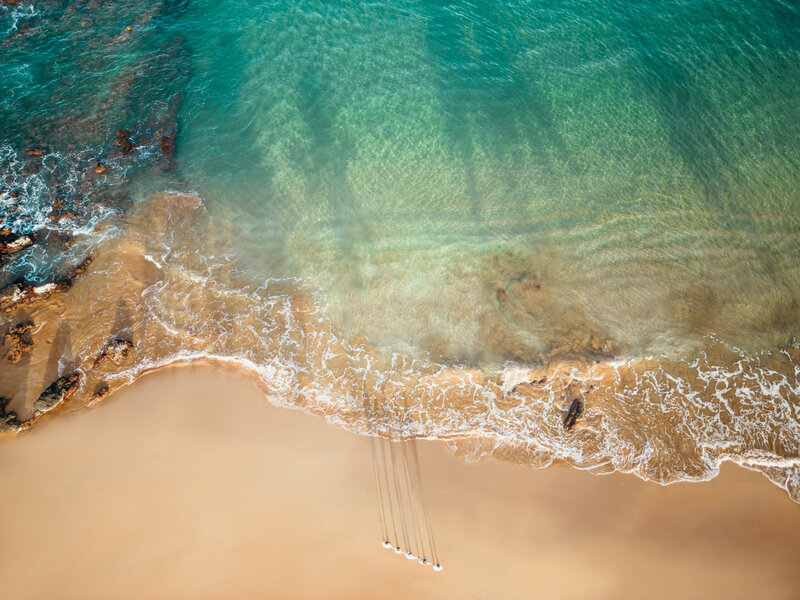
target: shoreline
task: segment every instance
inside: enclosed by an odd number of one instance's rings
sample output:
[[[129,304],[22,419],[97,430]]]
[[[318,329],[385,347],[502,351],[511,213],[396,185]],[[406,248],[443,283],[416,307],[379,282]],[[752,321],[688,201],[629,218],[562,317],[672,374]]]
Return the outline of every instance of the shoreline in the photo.
[[[348,422],[337,417],[337,410],[328,411],[318,405],[302,406],[281,400],[281,394],[270,386],[263,378],[257,365],[236,357],[195,355],[175,357],[164,363],[150,366],[138,371],[132,378],[123,373],[107,378],[112,382],[117,379],[125,379],[122,384],[111,388],[100,398],[78,407],[59,405],[22,423],[22,427],[16,435],[24,435],[39,419],[56,417],[59,413],[72,414],[108,401],[121,394],[140,381],[172,371],[199,370],[237,379],[257,389],[270,406],[279,409],[287,409],[323,420],[326,424],[353,435],[372,436],[388,440],[412,440],[448,444],[451,453],[467,464],[490,458],[509,464],[538,471],[552,467],[559,468],[570,468],[597,476],[613,475],[633,476],[643,482],[650,483],[663,487],[684,483],[703,483],[712,481],[718,476],[726,463],[767,476],[759,470],[758,465],[752,466],[731,457],[722,457],[716,465],[714,473],[708,476],[660,481],[648,478],[635,470],[614,469],[606,472],[600,467],[582,467],[569,462],[561,457],[555,457],[545,466],[527,464],[492,451],[475,451],[474,447],[490,447],[496,449],[508,441],[479,430],[462,434],[387,436],[377,432],[368,433]],[[788,492],[787,488],[773,481],[776,486]],[[780,467],[790,466],[795,463],[774,465]],[[793,501],[800,503],[789,494]]]
[[[16,425],[51,412],[66,413],[98,401],[117,387],[115,382],[130,383],[148,371],[183,361],[223,362],[251,372],[274,403],[324,415],[327,420],[349,430],[395,438],[447,439],[465,460],[488,455],[541,468],[562,461],[584,470],[630,473],[657,483],[710,479],[726,459],[758,469],[800,502],[800,460],[797,456],[798,423],[793,417],[800,346],[796,343],[772,354],[750,355],[721,343],[684,362],[658,357],[598,359],[564,357],[539,364],[506,363],[495,368],[437,362],[379,348],[362,336],[346,340],[316,305],[310,291],[291,282],[270,280],[257,287],[241,278],[236,264],[213,253],[198,253],[197,236],[213,241],[225,237],[210,221],[202,199],[195,194],[167,192],[154,195],[114,238],[97,248],[68,291],[6,308],[8,332],[31,321],[29,352],[0,373],[0,393],[14,397],[0,407],[0,427],[13,432]],[[116,360],[100,360],[114,342],[128,345]],[[566,424],[570,409],[576,402],[580,416]],[[210,244],[221,251],[226,243]]]
[[[0,542],[0,573],[15,598],[47,598],[57,589],[62,598],[179,598],[262,597],[267,593],[289,598],[429,597],[450,598],[481,596],[527,599],[532,592],[559,598],[791,597],[800,591],[793,555],[800,540],[800,510],[785,494],[753,472],[725,464],[714,481],[662,487],[617,473],[598,478],[568,467],[534,470],[491,458],[469,465],[453,457],[442,442],[419,442],[421,466],[444,571],[440,574],[409,563],[380,548],[377,507],[367,438],[343,431],[303,412],[282,410],[264,401],[261,390],[228,370],[193,366],[161,369],[115,393],[115,401],[63,416],[0,447],[4,468],[0,476],[0,502],[15,509]],[[69,552],[76,535],[82,538],[82,553]]]
[[[327,424],[354,435],[372,435],[386,439],[410,439],[447,444],[451,453],[466,463],[477,462],[489,457],[507,463],[537,470],[543,470],[551,467],[570,468],[596,475],[610,475],[632,476],[646,483],[653,483],[663,487],[683,483],[701,483],[713,481],[726,463],[763,475],[775,485],[785,491],[794,502],[799,503],[788,489],[789,481],[782,485],[759,470],[759,465],[750,465],[733,457],[723,457],[717,461],[712,474],[661,481],[651,479],[634,469],[625,470],[621,469],[604,470],[603,466],[595,467],[583,467],[558,456],[551,457],[545,465],[528,464],[499,452],[508,441],[491,434],[479,431],[446,435],[383,435],[379,432],[366,433],[363,429],[339,417],[335,407],[312,405],[298,405],[281,399],[281,393],[267,383],[258,365],[241,358],[198,354],[194,355],[172,357],[162,364],[150,365],[138,370],[132,375],[124,371],[106,378],[107,383],[123,380],[121,384],[107,388],[101,398],[93,398],[83,405],[73,406],[67,401],[59,404],[22,422],[19,431],[1,437],[11,438],[27,434],[38,421],[82,411],[107,401],[139,382],[164,372],[199,369],[239,379],[259,390],[266,402],[274,408],[288,409],[321,419]],[[774,464],[776,468],[790,468],[796,464],[788,460],[787,464]]]

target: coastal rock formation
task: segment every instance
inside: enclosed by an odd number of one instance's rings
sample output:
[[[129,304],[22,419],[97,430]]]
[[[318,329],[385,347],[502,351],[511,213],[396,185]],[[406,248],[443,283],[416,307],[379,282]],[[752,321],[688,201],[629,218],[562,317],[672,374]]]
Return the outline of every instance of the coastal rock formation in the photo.
[[[173,118],[167,127],[159,129],[155,132],[154,140],[157,140],[161,155],[160,166],[162,170],[167,171],[171,170],[173,166],[175,147],[175,139],[176,125]]]
[[[45,390],[34,403],[34,416],[37,417],[44,413],[49,411],[69,399],[77,389],[81,381],[81,375],[76,372],[69,375],[59,378],[48,387]]]
[[[156,134],[160,141],[159,144],[162,154],[168,155],[172,153],[174,149],[174,132],[168,135],[159,131]]]
[[[50,298],[53,294],[66,292],[70,289],[77,278],[83,275],[93,259],[89,256],[77,265],[67,270],[66,278],[56,282],[43,284],[36,286],[28,285],[19,281],[8,285],[0,291],[0,309],[8,313],[18,307],[36,303]]]
[[[115,145],[119,147],[121,155],[126,155],[130,153],[133,149],[133,145],[130,139],[130,132],[127,130],[118,130],[116,134],[116,138]]]
[[[0,291],[0,309],[6,312],[8,312],[20,306],[27,305],[40,301],[46,300],[55,293],[62,293],[68,291],[72,285],[71,281],[67,280],[63,280],[55,283],[48,283],[36,286],[25,285],[19,282],[10,284]]]
[[[33,233],[22,235],[17,235],[8,227],[4,227],[0,229],[0,261],[5,257],[18,252],[32,245],[37,234]]]
[[[63,212],[59,210],[55,209],[48,213],[47,217],[52,221],[57,223],[65,219],[74,219],[79,216],[73,211],[67,211]]]
[[[103,383],[97,388],[91,397],[90,403],[93,403],[101,401],[109,395],[110,391],[108,384]]]
[[[21,430],[21,423],[18,421],[16,413],[12,412],[6,412],[6,407],[10,400],[10,399],[4,397],[0,397],[0,433],[15,433]]]
[[[115,339],[109,342],[95,361],[92,368],[95,369],[106,360],[108,360],[117,366],[121,366],[128,358],[133,347],[133,343],[129,340]]]
[[[11,327],[8,332],[3,338],[3,344],[8,346],[9,350],[7,356],[8,361],[15,364],[28,352],[33,348],[33,340],[28,332],[34,327],[34,322],[29,320],[18,324]]]
[[[72,284],[78,278],[84,274],[89,266],[93,261],[93,257],[88,255],[82,262],[67,270],[66,275]]]

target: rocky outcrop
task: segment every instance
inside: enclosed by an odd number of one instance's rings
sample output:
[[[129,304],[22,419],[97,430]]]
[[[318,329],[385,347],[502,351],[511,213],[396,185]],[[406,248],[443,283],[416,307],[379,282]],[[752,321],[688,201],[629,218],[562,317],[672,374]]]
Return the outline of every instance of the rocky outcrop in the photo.
[[[76,212],[66,209],[66,200],[63,198],[57,198],[52,205],[52,209],[47,215],[49,219],[57,223],[64,219],[75,219],[79,216]]]
[[[4,258],[21,251],[30,246],[34,243],[36,235],[33,233],[22,235],[15,234],[9,227],[4,227],[0,229],[0,264]]]
[[[19,307],[33,304],[46,300],[55,294],[68,291],[72,286],[75,280],[85,273],[92,260],[91,255],[79,264],[67,270],[65,279],[52,283],[47,283],[36,286],[26,284],[19,281],[8,285],[0,291],[0,310],[9,312]]]
[[[34,403],[33,407],[34,411],[34,417],[37,417],[44,413],[49,411],[66,401],[73,395],[79,386],[81,381],[81,375],[76,372],[66,376],[61,377],[51,384],[39,397]]]
[[[128,340],[118,339],[114,339],[109,342],[95,361],[92,368],[95,369],[105,361],[108,360],[117,366],[121,366],[128,358],[133,347],[133,343]]]
[[[5,288],[0,291],[0,310],[7,312],[24,305],[28,305],[45,300],[52,296],[53,294],[66,292],[71,288],[72,282],[68,280],[63,280],[55,283],[48,283],[37,286],[26,285],[20,282],[10,284]]]
[[[84,274],[93,261],[93,257],[88,255],[80,264],[74,266],[67,270],[66,275],[67,279],[72,283],[77,279]]]
[[[33,348],[33,341],[29,332],[34,326],[34,322],[29,320],[18,324],[11,327],[8,332],[3,338],[3,344],[8,347],[7,360],[13,364],[17,363],[21,358]]]
[[[130,138],[130,132],[127,130],[118,130],[116,134],[116,139],[114,143],[116,146],[120,148],[120,154],[124,156],[130,153],[133,148],[133,144]]]
[[[99,402],[103,400],[109,395],[110,391],[109,386],[104,383],[97,388],[91,397],[90,403]]]
[[[18,421],[16,413],[12,412],[6,412],[6,407],[10,400],[10,399],[4,397],[0,397],[0,433],[13,433],[21,431],[21,423]]]
[[[167,135],[160,132],[155,133],[160,140],[159,145],[162,153],[166,155],[172,154],[174,150],[174,133]]]

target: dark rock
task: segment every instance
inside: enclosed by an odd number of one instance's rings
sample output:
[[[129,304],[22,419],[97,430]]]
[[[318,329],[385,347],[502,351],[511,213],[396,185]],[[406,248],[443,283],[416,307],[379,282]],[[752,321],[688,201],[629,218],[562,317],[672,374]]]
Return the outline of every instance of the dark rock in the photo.
[[[160,148],[163,154],[167,155],[171,154],[174,150],[174,140],[173,138],[163,134],[160,134]]]
[[[81,263],[67,270],[66,276],[72,284],[77,279],[84,274],[93,261],[93,257],[90,255],[84,259]]]
[[[75,212],[71,211],[66,211],[54,210],[49,212],[47,216],[49,219],[55,222],[59,222],[64,219],[74,219],[78,216]]]
[[[0,256],[7,256],[18,252],[30,246],[34,243],[36,237],[35,233],[23,235],[15,235],[11,229],[7,227],[3,227],[0,231]]]
[[[72,282],[68,280],[63,280],[55,283],[48,283],[37,286],[31,286],[20,283],[13,283],[0,290],[0,310],[8,312],[20,306],[28,305],[41,300],[45,300],[56,293],[62,293],[67,291],[72,287]]]
[[[33,340],[28,332],[34,327],[34,321],[25,321],[10,328],[9,332],[3,337],[3,344],[9,347],[7,358],[12,364],[16,364],[23,356],[33,348]]]
[[[39,397],[34,403],[33,407],[35,417],[51,410],[66,401],[72,396],[79,386],[81,381],[81,375],[76,372],[67,376],[61,377],[51,384]]]
[[[133,150],[133,145],[130,139],[130,132],[126,130],[118,130],[116,134],[117,138],[114,143],[121,149],[121,153],[123,156],[128,154]]]
[[[9,310],[23,297],[22,291],[24,287],[18,283],[13,283],[0,290],[0,309]]]
[[[110,392],[109,386],[104,383],[97,387],[91,398],[91,402],[93,403],[101,401],[107,397]]]
[[[506,290],[503,288],[498,288],[496,292],[496,297],[498,301],[498,302],[502,303],[506,300],[507,294]]]
[[[573,399],[568,410],[563,422],[563,426],[565,430],[569,431],[573,428],[583,412],[583,404],[578,398]]]
[[[95,361],[92,368],[95,369],[106,360],[108,360],[117,366],[121,366],[127,359],[133,347],[133,343],[129,340],[115,339],[109,342]]]
[[[4,397],[0,397],[0,433],[6,433],[17,432],[21,430],[21,423],[18,421],[16,413],[12,412],[6,412],[7,405],[10,401],[10,399]]]
[[[515,394],[519,390],[521,386],[531,386],[545,384],[547,380],[546,376],[538,379],[534,379],[528,382],[524,382],[519,384],[514,385],[511,390],[511,394]]]
[[[122,155],[124,156],[128,154],[132,151],[133,147],[132,142],[128,139],[118,139],[115,143],[120,149]]]

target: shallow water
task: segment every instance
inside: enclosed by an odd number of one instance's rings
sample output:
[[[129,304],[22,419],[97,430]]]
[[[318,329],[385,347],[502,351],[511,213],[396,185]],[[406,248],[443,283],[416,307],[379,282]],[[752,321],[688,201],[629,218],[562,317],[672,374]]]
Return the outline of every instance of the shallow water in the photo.
[[[179,2],[108,4],[97,1],[0,5],[0,76],[6,89],[0,97],[1,168],[3,221],[19,232],[53,229],[76,236],[68,248],[49,235],[3,267],[2,280],[50,281],[90,251],[97,257],[91,272],[54,307],[41,307],[37,335],[50,347],[0,378],[19,413],[28,411],[46,378],[78,368],[87,374],[77,406],[87,401],[95,381],[127,382],[149,367],[202,357],[236,361],[259,374],[277,401],[309,407],[352,429],[388,435],[471,436],[459,446],[472,457],[489,452],[541,466],[562,459],[587,469],[629,471],[660,482],[711,477],[724,459],[759,468],[800,498],[800,370],[794,338],[800,329],[800,11],[784,1],[630,3],[570,1],[534,3]],[[86,368],[110,335],[135,338],[135,363],[100,376]],[[573,433],[561,428],[562,410],[581,395],[587,410]],[[116,130],[126,128],[134,149],[121,157]],[[73,215],[48,217],[58,197]],[[175,151],[165,153],[159,141],[174,135]],[[95,159],[110,167],[96,174]]]

